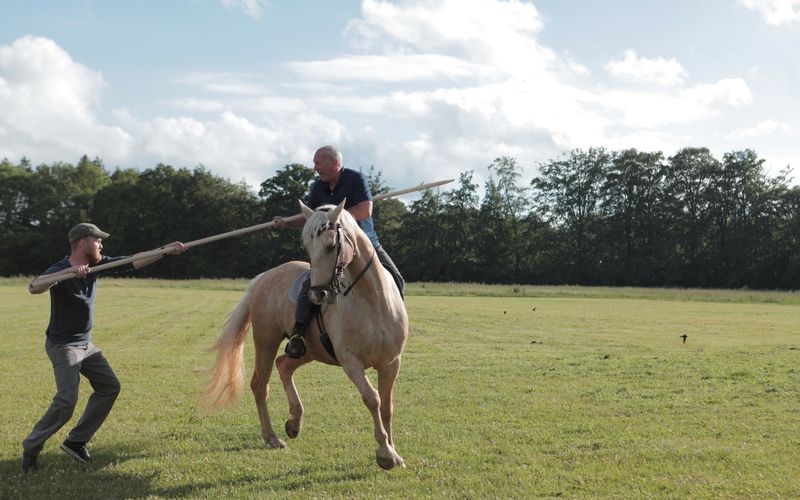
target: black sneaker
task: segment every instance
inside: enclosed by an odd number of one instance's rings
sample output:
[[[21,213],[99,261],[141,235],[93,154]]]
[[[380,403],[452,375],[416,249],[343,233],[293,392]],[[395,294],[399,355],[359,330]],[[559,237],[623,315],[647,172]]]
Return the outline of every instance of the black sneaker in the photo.
[[[91,458],[86,448],[84,443],[76,443],[68,441],[63,441],[65,442],[61,445],[61,449],[74,458],[80,462],[87,463],[91,461]]]
[[[39,469],[38,462],[38,456],[27,453],[29,452],[24,452],[22,458],[22,472],[26,473],[30,471],[35,472]]]
[[[298,334],[294,334],[289,340],[287,344],[285,349],[285,353],[289,358],[294,359],[298,359],[302,357],[306,352],[306,348],[303,335]]]

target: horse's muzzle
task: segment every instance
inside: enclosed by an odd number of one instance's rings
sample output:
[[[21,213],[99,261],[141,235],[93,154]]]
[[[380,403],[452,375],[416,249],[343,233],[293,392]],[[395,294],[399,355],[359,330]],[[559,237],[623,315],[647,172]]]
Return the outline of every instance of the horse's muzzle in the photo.
[[[328,290],[310,290],[308,296],[309,300],[316,305],[320,305],[324,303],[328,298],[328,294],[329,294]]]

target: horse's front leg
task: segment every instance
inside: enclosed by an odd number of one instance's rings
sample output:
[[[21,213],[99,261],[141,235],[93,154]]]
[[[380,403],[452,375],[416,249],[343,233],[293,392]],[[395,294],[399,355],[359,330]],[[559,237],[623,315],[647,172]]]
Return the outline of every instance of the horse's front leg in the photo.
[[[394,447],[392,432],[393,400],[393,387],[401,366],[401,360],[399,356],[393,362],[388,365],[378,369],[378,388],[380,400],[380,412],[383,425],[388,437],[389,444]]]
[[[381,400],[379,394],[372,385],[366,375],[364,367],[357,359],[340,359],[341,365],[349,379],[354,383],[361,395],[364,403],[372,414],[374,425],[374,432],[378,447],[376,451],[376,460],[379,466],[387,470],[399,465],[405,466],[403,460],[395,451],[389,440],[389,436],[383,424],[380,411],[381,407]]]
[[[289,403],[290,417],[285,423],[285,430],[288,436],[293,439],[297,437],[301,429],[304,410],[299,394],[293,380],[293,374],[299,367],[311,361],[309,357],[305,356],[300,359],[293,359],[289,358],[285,355],[279,355],[275,362]]]

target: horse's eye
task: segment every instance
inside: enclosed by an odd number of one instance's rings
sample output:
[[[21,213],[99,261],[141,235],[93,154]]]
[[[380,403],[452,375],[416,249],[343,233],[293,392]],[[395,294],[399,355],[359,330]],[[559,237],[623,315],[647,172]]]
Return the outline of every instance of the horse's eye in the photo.
[[[336,245],[334,244],[327,246],[327,250],[328,252],[332,252],[336,250]]]

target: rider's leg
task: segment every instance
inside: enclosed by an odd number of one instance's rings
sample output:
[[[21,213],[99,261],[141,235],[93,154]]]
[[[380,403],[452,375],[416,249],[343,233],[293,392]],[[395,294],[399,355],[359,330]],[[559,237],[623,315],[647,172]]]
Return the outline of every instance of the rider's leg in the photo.
[[[400,293],[402,298],[404,295],[405,282],[402,276],[393,261],[382,247],[383,246],[377,246],[375,251],[381,263],[390,273],[393,277]]]
[[[285,352],[288,357],[294,359],[300,358],[305,354],[306,348],[304,339],[304,335],[312,314],[312,305],[308,297],[310,285],[310,275],[308,275],[303,284],[297,300],[295,315],[295,324],[292,330],[289,341],[286,346]]]

